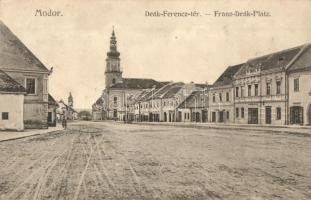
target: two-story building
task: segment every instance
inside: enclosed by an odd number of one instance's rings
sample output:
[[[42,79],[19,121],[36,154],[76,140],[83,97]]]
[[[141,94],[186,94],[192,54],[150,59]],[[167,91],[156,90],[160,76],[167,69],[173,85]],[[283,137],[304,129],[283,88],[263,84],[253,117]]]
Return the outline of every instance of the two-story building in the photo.
[[[303,47],[303,50],[287,71],[288,81],[287,83],[288,87],[288,95],[289,99],[288,102],[288,106],[289,124],[307,125],[311,125],[311,45],[309,43]]]
[[[178,105],[179,121],[186,122],[208,122],[208,109],[209,103],[208,92],[208,88],[207,86],[200,90],[194,91],[186,98],[187,99],[182,101],[182,103]]]
[[[262,124],[283,125],[287,124],[288,119],[288,108],[287,104],[288,100],[287,83],[287,78],[286,71],[295,60],[302,50],[303,46],[293,48],[289,49],[248,60],[234,77],[235,99],[234,110],[235,108],[235,122],[243,124]]]
[[[25,128],[47,128],[48,126],[47,119],[48,121],[48,78],[51,72],[44,65],[12,32],[4,23],[0,21],[0,69],[12,78],[26,89],[26,94],[24,98],[24,114],[23,119]]]
[[[233,84],[234,78],[233,80],[234,75],[238,72],[243,65],[244,64],[238,64],[240,65],[229,66],[214,83],[209,90],[209,95],[208,93],[209,99],[209,122],[218,123],[234,123],[235,119],[234,104],[234,93]]]

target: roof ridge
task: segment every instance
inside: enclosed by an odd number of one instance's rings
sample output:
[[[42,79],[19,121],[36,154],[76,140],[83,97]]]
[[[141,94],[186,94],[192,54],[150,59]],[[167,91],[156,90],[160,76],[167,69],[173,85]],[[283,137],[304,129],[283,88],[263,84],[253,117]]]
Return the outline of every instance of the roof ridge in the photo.
[[[276,51],[271,53],[256,57],[248,59],[247,62],[255,60],[261,58],[267,57],[272,55],[281,53],[292,50],[299,48],[305,47],[303,46],[310,44],[308,43],[301,45],[286,49],[280,50],[281,51]]]
[[[49,72],[49,71],[46,67],[34,54],[15,34],[6,24],[1,21],[0,25],[0,29],[1,27],[5,29],[6,29],[5,34],[8,34],[9,37],[13,37],[14,41],[15,39],[18,44],[19,42],[20,47],[27,53],[29,53],[29,55],[37,64],[34,64],[35,66],[44,71]],[[20,56],[24,57],[25,60],[25,55],[23,54]],[[28,58],[26,57],[28,60],[29,58],[28,56]]]

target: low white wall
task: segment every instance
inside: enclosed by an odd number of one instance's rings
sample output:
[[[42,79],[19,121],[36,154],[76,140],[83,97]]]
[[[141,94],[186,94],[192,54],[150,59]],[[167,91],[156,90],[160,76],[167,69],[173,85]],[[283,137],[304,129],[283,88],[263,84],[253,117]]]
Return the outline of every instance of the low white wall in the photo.
[[[23,116],[24,108],[24,95],[22,94],[1,94],[0,92],[0,130],[5,130],[10,129],[19,131],[24,130],[24,120]],[[4,112],[8,112],[9,114],[9,119],[7,120],[3,120],[2,117],[2,113]]]

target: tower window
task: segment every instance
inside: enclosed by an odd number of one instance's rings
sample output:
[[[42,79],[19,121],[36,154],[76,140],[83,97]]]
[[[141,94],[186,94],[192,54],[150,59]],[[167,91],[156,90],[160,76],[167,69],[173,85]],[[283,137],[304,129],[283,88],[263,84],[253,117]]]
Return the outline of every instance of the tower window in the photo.
[[[113,85],[114,84],[116,83],[116,79],[114,77],[112,80]]]
[[[118,101],[117,97],[114,97],[114,104],[117,104],[117,99]]]

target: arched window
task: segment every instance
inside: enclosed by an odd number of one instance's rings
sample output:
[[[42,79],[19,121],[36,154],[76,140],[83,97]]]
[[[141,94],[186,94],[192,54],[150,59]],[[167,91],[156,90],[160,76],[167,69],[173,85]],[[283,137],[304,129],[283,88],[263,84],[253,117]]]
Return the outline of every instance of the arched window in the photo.
[[[112,84],[115,84],[116,83],[116,79],[114,77],[112,80]]]
[[[117,104],[117,97],[114,97],[114,104]]]

